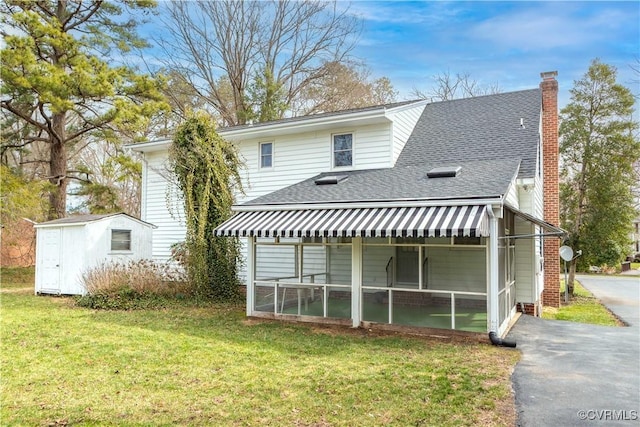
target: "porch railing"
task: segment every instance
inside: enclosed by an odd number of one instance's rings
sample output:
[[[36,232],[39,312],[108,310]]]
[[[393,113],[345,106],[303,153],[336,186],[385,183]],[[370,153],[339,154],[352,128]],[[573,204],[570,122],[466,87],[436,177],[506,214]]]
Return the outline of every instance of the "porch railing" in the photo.
[[[486,302],[487,292],[452,291],[429,289],[415,289],[397,288],[399,289],[384,287],[362,286],[363,291],[367,290],[382,291],[388,292],[388,323],[393,325],[393,296],[394,292],[407,292],[427,294],[434,294],[449,295],[451,310],[450,314],[451,316],[451,329],[456,329],[455,317],[456,315],[456,296],[463,296],[484,297]]]
[[[273,314],[282,314],[286,300],[286,293],[287,289],[295,289],[297,294],[298,315],[302,315],[302,303],[305,302],[305,310],[308,309],[308,298],[315,300],[314,290],[320,290],[323,307],[323,317],[328,317],[328,296],[329,288],[341,288],[351,291],[351,284],[316,283],[315,278],[319,276],[328,276],[328,273],[313,273],[300,276],[287,276],[267,278],[263,278],[259,280],[254,280],[254,290],[257,286],[264,287],[274,287],[274,292],[263,297],[268,298],[273,297]],[[309,276],[310,282],[290,281],[283,282],[283,280],[296,279],[302,279]],[[280,298],[280,290],[284,290]]]

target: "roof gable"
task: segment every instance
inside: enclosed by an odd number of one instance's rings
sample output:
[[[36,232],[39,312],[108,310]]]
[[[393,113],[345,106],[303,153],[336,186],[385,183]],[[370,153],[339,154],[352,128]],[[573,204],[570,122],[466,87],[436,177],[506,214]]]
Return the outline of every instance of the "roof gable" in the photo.
[[[121,216],[129,220],[137,222],[150,227],[157,228],[152,224],[148,223],[125,213],[120,213],[76,215],[40,223],[35,226],[36,228],[54,226],[74,226],[83,225],[99,221],[113,217]]]

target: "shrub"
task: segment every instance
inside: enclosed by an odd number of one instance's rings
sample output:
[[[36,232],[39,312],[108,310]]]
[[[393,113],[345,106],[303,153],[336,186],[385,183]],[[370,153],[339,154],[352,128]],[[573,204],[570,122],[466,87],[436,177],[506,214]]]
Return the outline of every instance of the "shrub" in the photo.
[[[81,276],[81,280],[86,290],[86,295],[77,298],[78,305],[91,308],[104,309],[128,309],[162,307],[171,299],[184,298],[191,294],[190,286],[181,270],[168,264],[162,264],[147,260],[138,260],[125,263],[113,262],[106,262],[85,271]]]

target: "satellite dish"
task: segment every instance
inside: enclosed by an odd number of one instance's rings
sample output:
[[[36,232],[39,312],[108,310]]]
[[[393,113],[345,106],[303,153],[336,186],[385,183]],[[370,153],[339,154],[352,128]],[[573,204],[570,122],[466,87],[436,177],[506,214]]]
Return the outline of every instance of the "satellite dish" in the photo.
[[[573,258],[574,253],[573,252],[572,248],[568,246],[561,246],[559,249],[560,257],[565,261],[571,261]]]

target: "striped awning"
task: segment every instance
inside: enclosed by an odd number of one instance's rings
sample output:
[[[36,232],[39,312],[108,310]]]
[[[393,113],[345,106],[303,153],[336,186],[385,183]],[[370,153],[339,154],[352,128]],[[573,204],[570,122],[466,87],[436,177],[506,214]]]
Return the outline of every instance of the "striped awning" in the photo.
[[[327,209],[289,210],[264,210],[239,212],[215,229],[216,236],[257,237],[437,237],[468,236],[473,237],[488,236],[488,216],[485,205],[466,206],[393,207],[379,208]]]

